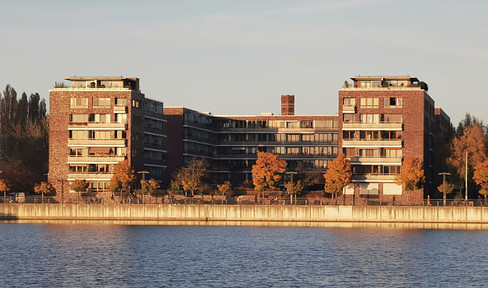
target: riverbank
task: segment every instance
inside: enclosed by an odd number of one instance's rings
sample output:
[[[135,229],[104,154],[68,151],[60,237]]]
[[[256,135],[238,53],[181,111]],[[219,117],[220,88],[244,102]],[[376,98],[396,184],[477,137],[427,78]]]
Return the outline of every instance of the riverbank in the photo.
[[[312,223],[383,223],[387,224],[404,223],[461,224],[488,224],[488,207],[463,207],[455,206],[443,207],[421,206],[360,206],[282,205],[188,205],[162,204],[132,205],[70,204],[0,204],[0,220],[21,221],[117,221],[133,223],[142,222],[165,225],[172,222],[178,225],[199,225],[203,223],[207,225],[247,225],[254,226],[260,223],[264,226],[306,226]]]

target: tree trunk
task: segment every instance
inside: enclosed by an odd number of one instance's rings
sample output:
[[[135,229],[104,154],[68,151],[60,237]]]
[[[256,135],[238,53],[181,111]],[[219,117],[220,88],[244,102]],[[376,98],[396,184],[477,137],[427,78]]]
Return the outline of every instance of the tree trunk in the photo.
[[[44,193],[41,192],[41,203],[43,203],[43,199]]]
[[[446,193],[443,193],[443,206],[446,206]]]
[[[484,195],[485,201],[485,205],[487,205],[487,194]]]

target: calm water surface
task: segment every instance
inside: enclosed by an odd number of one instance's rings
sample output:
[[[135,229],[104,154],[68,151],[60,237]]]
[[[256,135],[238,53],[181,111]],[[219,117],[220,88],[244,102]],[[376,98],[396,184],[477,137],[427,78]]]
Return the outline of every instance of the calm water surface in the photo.
[[[162,226],[94,225],[43,224],[0,224],[0,287],[23,287],[27,286],[46,287],[220,287],[303,287],[312,286],[377,287],[447,287],[488,286],[488,231],[392,229],[378,228],[305,228],[247,227]]]

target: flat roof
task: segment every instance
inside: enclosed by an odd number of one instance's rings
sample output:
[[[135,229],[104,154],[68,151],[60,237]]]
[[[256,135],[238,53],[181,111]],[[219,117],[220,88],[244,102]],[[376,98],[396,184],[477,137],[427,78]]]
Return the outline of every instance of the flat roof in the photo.
[[[65,80],[74,81],[86,81],[99,80],[118,81],[127,80],[136,81],[139,79],[134,77],[113,76],[112,76],[72,76],[64,78]]]
[[[418,81],[418,78],[413,76],[407,76],[409,75],[405,76],[358,76],[349,78],[355,81],[358,80],[405,80]]]

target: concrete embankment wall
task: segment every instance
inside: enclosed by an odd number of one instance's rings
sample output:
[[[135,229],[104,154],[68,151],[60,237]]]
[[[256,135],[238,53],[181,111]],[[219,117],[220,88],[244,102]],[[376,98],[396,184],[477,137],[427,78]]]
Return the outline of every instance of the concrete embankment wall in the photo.
[[[254,205],[114,205],[80,204],[0,204],[0,219],[23,220],[139,220],[162,221],[213,221],[296,222],[373,222],[396,223],[488,223],[488,207],[455,207],[393,206],[330,206]]]

